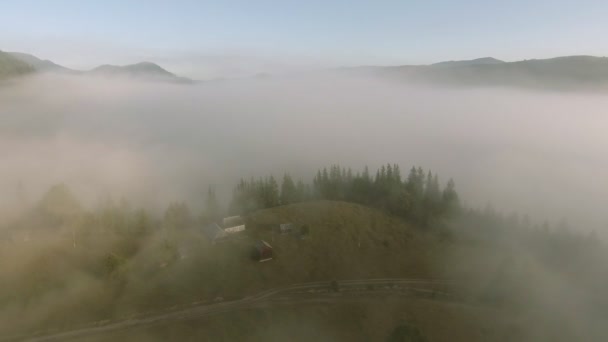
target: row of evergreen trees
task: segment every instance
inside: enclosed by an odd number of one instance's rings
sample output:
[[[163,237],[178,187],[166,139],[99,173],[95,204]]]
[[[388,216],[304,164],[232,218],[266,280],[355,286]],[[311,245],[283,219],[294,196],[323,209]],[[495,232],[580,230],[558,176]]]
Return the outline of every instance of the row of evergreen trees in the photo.
[[[362,172],[357,172],[335,165],[318,171],[309,185],[301,180],[294,180],[289,174],[285,174],[279,182],[272,176],[258,179],[242,180],[236,185],[228,210],[229,214],[238,215],[266,208],[312,200],[324,199],[353,202],[385,210],[393,214],[425,224],[437,218],[446,217],[460,210],[459,200],[452,180],[442,189],[437,175],[419,168],[412,168],[404,180],[398,165],[387,164],[379,168],[373,177],[366,166]],[[197,224],[204,224],[220,220],[226,213],[219,201],[213,188],[209,189],[203,213],[192,212],[186,202],[171,202],[161,218],[156,218],[145,210],[132,208],[125,199],[116,202],[108,199],[96,210],[85,210],[64,183],[51,188],[21,222],[24,227],[44,227],[49,231],[59,227],[71,233],[75,241],[87,235],[101,233],[111,233],[125,235],[145,235],[160,228],[166,231],[175,231]]]
[[[232,214],[246,213],[265,208],[269,208],[281,205],[296,203],[312,199],[313,195],[310,185],[305,184],[300,180],[295,182],[289,174],[285,174],[280,186],[274,177],[270,176],[265,178],[247,180],[241,179],[234,189],[232,199],[229,206],[229,212]]]
[[[442,188],[438,176],[421,168],[412,168],[406,178],[402,178],[398,165],[384,165],[372,176],[367,167],[361,173],[335,166],[319,170],[310,184],[294,180],[289,174],[285,174],[280,183],[272,176],[260,179],[241,180],[235,187],[229,210],[231,214],[241,214],[265,208],[311,200],[322,199],[348,201],[382,209],[391,213],[422,224],[432,223],[436,219],[450,217],[449,226],[462,237],[489,242],[499,242],[508,237],[519,241],[523,244],[534,243],[536,251],[547,250],[546,255],[554,255],[568,242],[581,248],[568,247],[569,251],[588,248],[587,242],[598,240],[595,235],[572,235],[565,220],[553,228],[547,223],[540,225],[532,223],[529,218],[512,215],[504,216],[489,206],[482,210],[462,208],[452,179]],[[12,225],[17,231],[23,228],[51,232],[62,229],[72,236],[75,244],[80,239],[92,234],[113,234],[142,236],[161,229],[168,232],[219,220],[226,214],[213,189],[209,189],[204,211],[191,211],[186,202],[171,202],[160,218],[141,208],[134,208],[124,199],[117,201],[107,200],[94,210],[86,210],[79,202],[64,183],[52,187],[32,209],[23,213],[23,217]]]
[[[231,214],[245,213],[261,209],[316,199],[347,201],[379,208],[394,214],[423,223],[429,223],[432,219],[448,216],[460,210],[459,200],[453,180],[449,180],[442,190],[437,174],[413,166],[406,179],[402,179],[400,168],[395,164],[388,164],[380,167],[372,177],[367,166],[361,173],[335,165],[318,171],[311,184],[306,184],[301,180],[295,181],[289,174],[285,174],[280,185],[273,176],[257,179],[241,180],[234,189],[229,208]]]

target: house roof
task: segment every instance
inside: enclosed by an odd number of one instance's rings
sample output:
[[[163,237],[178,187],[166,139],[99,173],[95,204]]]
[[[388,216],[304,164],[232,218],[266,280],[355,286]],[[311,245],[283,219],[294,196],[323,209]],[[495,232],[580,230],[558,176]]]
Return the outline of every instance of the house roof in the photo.
[[[226,237],[226,233],[217,223],[213,223],[202,227],[202,231],[203,233],[209,240],[214,241],[221,238]]]
[[[272,247],[270,244],[263,240],[258,240],[257,242],[256,240],[255,246],[258,250],[267,249],[272,249]]]
[[[222,224],[224,228],[228,228],[238,226],[246,224],[244,222],[244,221],[241,216],[230,216],[232,217],[227,217],[223,219]]]

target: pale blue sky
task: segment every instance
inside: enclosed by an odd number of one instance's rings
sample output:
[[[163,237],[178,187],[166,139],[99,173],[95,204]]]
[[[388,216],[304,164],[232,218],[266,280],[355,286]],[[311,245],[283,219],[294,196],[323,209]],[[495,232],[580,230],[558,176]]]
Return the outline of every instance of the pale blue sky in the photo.
[[[152,0],[140,1],[118,0],[91,1],[57,0],[4,0],[0,5],[0,50],[25,51],[74,67],[87,67],[102,63],[127,63],[145,58],[166,61],[188,61],[220,55],[235,55],[286,61],[302,61],[333,65],[386,64],[415,64],[489,56],[510,60],[578,54],[608,55],[608,1],[590,0],[568,1],[517,0],[496,2],[477,0],[448,1],[442,0],[407,1],[251,0],[200,1],[188,0]]]

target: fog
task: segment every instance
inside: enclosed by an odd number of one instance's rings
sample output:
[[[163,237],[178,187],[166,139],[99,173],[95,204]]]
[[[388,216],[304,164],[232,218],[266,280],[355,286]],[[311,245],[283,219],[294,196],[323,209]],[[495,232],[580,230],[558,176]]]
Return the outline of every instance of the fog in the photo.
[[[359,171],[367,164],[371,170],[387,162],[400,164],[404,176],[411,166],[421,166],[453,180],[466,207],[481,208],[489,205],[507,215],[513,212],[527,215],[537,222],[567,220],[574,230],[608,232],[604,206],[608,197],[608,161],[605,157],[608,97],[596,94],[534,91],[502,88],[458,88],[424,87],[327,73],[315,75],[249,79],[181,85],[76,76],[39,75],[0,85],[0,227],[8,227],[18,208],[36,202],[53,184],[67,183],[84,206],[95,207],[108,198],[127,198],[133,205],[157,211],[152,220],[173,201],[186,200],[196,215],[203,207],[208,186],[214,186],[225,204],[240,177],[280,176],[285,172],[309,182],[317,169],[336,163]],[[199,234],[171,230],[171,217],[165,217],[161,228],[139,235],[87,235],[73,226],[86,226],[90,234],[97,234],[96,225],[112,224],[114,218],[99,210],[97,216],[85,215],[66,223],[60,239],[23,240],[0,248],[0,268],[4,278],[0,329],[14,331],[55,324],[47,312],[59,312],[66,322],[122,317],[144,309],[176,306],[175,299],[191,300],[246,291],[243,284],[279,284],[258,276],[259,268],[241,262],[232,249],[215,249]],[[495,321],[513,322],[532,336],[557,336],[563,328],[574,336],[592,336],[601,341],[606,335],[596,314],[607,298],[600,285],[606,281],[604,246],[561,233],[514,229],[483,234],[464,215],[460,222],[454,219],[456,238],[448,245],[440,238],[412,240],[411,251],[439,264],[435,274],[455,279],[475,297],[506,294],[505,299],[528,310],[519,323],[506,314]],[[33,213],[20,223],[40,235],[49,218]],[[358,247],[345,239],[357,253],[385,251],[376,238],[363,241],[373,247],[361,249],[361,238]],[[281,272],[308,275],[284,264],[275,271],[265,270],[282,282],[291,279]],[[183,263],[178,253],[185,241],[196,245],[192,256]],[[370,259],[387,267],[399,267],[399,263],[382,258]],[[484,221],[478,217],[482,230],[508,221]],[[343,267],[359,270],[363,265],[337,263]],[[478,237],[482,243],[468,243],[467,234]],[[401,247],[395,238],[389,259]],[[161,225],[142,216],[148,228]],[[326,253],[333,242],[315,246]],[[335,259],[342,262],[353,256],[343,255]]]
[[[22,184],[28,198],[36,198],[52,184],[62,182],[69,184],[86,203],[93,204],[102,196],[126,197],[144,206],[161,209],[171,200],[184,199],[198,205],[209,185],[217,187],[225,202],[232,186],[239,178],[288,172],[307,181],[318,168],[335,163],[358,169],[365,165],[372,167],[388,162],[399,163],[404,169],[419,165],[455,179],[459,192],[469,207],[482,207],[488,204],[508,214],[513,211],[542,220],[567,219],[571,225],[585,229],[603,229],[608,227],[603,208],[608,198],[608,161],[605,157],[608,141],[605,135],[608,119],[605,115],[608,97],[595,94],[536,92],[513,89],[435,88],[386,83],[378,80],[324,75],[204,83],[190,86],[46,75],[4,85],[0,89],[0,184],[3,207],[10,207],[17,184]]]

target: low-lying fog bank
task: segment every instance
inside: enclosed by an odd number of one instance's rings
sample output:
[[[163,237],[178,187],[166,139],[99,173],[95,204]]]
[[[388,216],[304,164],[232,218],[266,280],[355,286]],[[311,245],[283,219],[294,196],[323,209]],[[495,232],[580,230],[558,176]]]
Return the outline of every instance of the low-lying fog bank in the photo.
[[[103,196],[125,197],[153,208],[163,208],[174,199],[186,199],[194,206],[203,203],[207,186],[215,184],[225,201],[238,178],[288,172],[297,177],[307,177],[320,167],[334,163],[359,169],[366,164],[373,168],[388,160],[404,166],[419,165],[455,179],[460,194],[468,206],[483,207],[489,202],[500,211],[526,213],[535,219],[568,220],[572,226],[599,230],[608,228],[603,206],[608,199],[608,160],[604,157],[608,147],[606,135],[608,96],[565,93],[547,93],[508,89],[439,89],[390,84],[371,79],[328,77],[309,77],[205,83],[193,86],[159,84],[45,75],[2,86],[0,90],[0,183],[2,208],[12,208],[18,191],[34,201],[53,183],[67,182],[83,200],[93,206]]]

